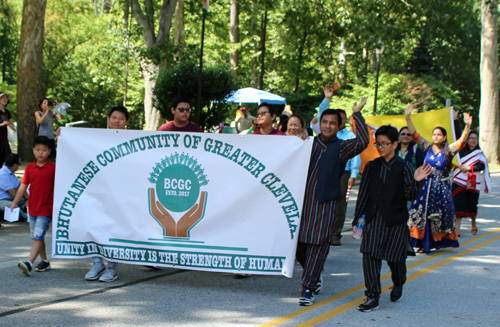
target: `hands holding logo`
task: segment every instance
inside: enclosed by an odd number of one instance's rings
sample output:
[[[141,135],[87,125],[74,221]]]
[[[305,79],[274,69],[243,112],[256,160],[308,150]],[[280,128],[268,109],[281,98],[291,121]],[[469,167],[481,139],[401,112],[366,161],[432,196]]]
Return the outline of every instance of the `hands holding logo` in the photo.
[[[194,225],[203,217],[206,200],[206,192],[202,190],[200,197],[199,203],[195,203],[179,220],[177,224],[167,209],[158,201],[156,201],[155,188],[149,188],[150,212],[163,227],[165,236],[174,237],[188,237],[188,230]]]

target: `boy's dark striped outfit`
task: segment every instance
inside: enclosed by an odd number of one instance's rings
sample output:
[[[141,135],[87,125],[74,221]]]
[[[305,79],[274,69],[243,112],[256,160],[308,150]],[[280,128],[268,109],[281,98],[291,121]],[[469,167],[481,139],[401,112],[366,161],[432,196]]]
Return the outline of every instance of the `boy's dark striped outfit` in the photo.
[[[380,275],[382,260],[386,260],[391,269],[394,286],[402,286],[406,281],[406,259],[408,251],[413,252],[409,242],[409,229],[407,225],[408,217],[407,201],[414,200],[418,195],[420,183],[415,180],[412,164],[395,155],[389,162],[382,158],[378,158],[370,162],[365,166],[356,204],[355,217],[352,226],[356,226],[359,218],[365,214],[365,228],[363,232],[360,250],[363,255],[363,268],[366,288],[365,295],[370,298],[378,299],[381,293]]]

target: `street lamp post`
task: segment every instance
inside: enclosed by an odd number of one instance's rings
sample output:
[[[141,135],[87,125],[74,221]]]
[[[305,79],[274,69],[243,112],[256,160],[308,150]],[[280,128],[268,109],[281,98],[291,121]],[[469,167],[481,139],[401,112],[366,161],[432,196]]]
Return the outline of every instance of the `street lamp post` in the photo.
[[[376,54],[377,63],[376,76],[375,94],[374,99],[373,115],[376,115],[377,101],[378,90],[379,80],[380,62],[381,56],[384,50],[384,46],[383,42],[379,41],[378,44],[381,46],[375,50]]]

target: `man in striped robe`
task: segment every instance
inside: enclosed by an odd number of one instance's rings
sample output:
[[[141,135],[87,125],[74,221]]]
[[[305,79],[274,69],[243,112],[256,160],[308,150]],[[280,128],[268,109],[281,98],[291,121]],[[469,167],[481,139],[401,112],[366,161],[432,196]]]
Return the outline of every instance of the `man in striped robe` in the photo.
[[[356,138],[343,141],[337,138],[336,135],[342,122],[342,116],[338,111],[331,109],[325,110],[320,116],[320,135],[314,139],[307,179],[296,257],[303,268],[301,297],[299,301],[299,305],[312,305],[314,301],[314,294],[318,292],[322,286],[321,274],[330,248],[330,241],[335,226],[337,210],[337,200],[342,196],[341,191],[340,180],[345,170],[346,162],[363,151],[368,146],[369,134],[364,119],[360,112],[366,102],[366,98],[362,98],[360,105],[354,104],[352,116],[356,123]]]
[[[380,275],[382,260],[386,260],[391,270],[394,285],[390,297],[391,301],[398,302],[403,297],[403,285],[406,281],[406,263],[407,251],[414,253],[410,245],[409,237],[407,201],[414,200],[418,195],[420,184],[416,181],[421,181],[431,173],[431,166],[419,167],[415,173],[411,163],[396,156],[395,151],[398,145],[398,130],[388,124],[377,129],[375,134],[376,140],[375,146],[381,157],[369,162],[365,167],[360,185],[353,224],[353,231],[357,230],[356,226],[360,217],[365,216],[365,227],[363,231],[360,251],[363,255],[363,269],[366,289],[365,293],[367,300],[357,308],[361,311],[368,312],[378,308],[381,291]]]

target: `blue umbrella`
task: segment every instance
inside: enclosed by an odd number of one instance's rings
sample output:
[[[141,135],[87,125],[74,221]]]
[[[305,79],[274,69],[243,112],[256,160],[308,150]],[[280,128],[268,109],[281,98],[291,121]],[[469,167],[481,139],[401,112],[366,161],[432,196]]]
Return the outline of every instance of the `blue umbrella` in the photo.
[[[248,87],[250,88],[245,88],[237,90],[227,101],[233,103],[256,103],[261,104],[259,103],[266,102],[272,104],[286,104],[286,98],[261,90]]]

